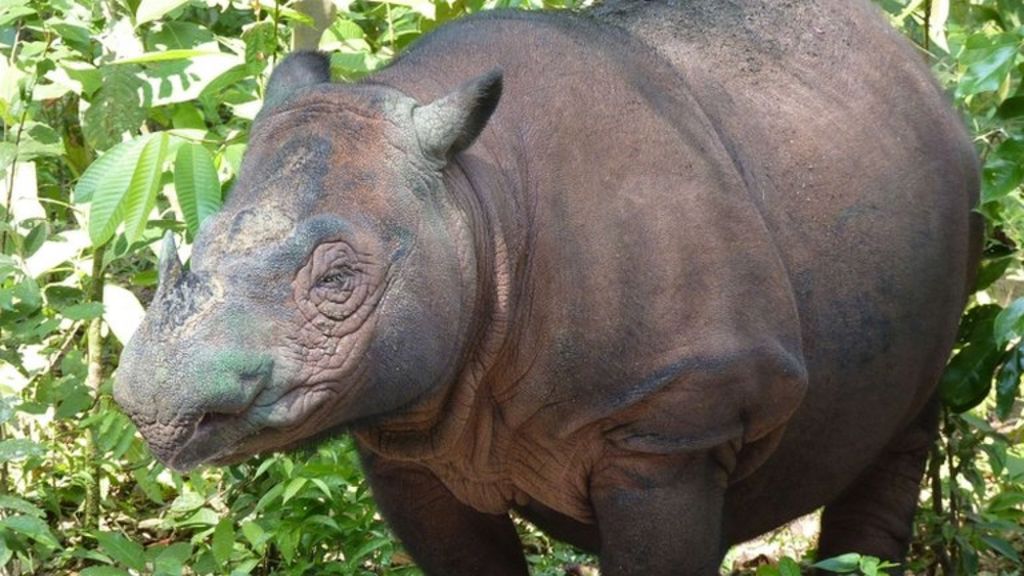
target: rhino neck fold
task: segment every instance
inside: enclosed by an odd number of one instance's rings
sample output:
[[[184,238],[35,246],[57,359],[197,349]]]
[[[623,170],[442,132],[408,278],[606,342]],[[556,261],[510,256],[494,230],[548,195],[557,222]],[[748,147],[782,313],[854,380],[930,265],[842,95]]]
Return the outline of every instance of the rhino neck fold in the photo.
[[[475,298],[469,305],[472,315],[465,353],[451,385],[415,402],[412,408],[381,420],[371,427],[356,432],[356,436],[372,450],[391,458],[412,460],[441,459],[467,448],[477,453],[492,439],[478,437],[470,423],[484,411],[493,410],[495,391],[488,389],[489,374],[507,350],[510,318],[520,286],[515,280],[525,268],[526,214],[521,213],[518,201],[522,174],[510,173],[492,160],[487,148],[478,142],[471,154],[459,155],[445,170],[444,179],[447,192],[470,236],[464,251],[460,250],[464,267],[476,268],[466,271],[475,281]]]

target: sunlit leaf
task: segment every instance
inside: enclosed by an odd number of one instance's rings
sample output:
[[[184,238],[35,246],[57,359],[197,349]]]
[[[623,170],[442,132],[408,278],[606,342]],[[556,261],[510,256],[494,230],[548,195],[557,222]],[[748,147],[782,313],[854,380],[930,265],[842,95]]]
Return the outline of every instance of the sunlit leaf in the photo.
[[[984,56],[969,65],[967,71],[957,88],[958,94],[967,95],[993,91],[997,90],[1011,70],[1020,52],[1021,44],[1021,39],[1012,35],[1006,35],[992,40],[985,39],[991,45],[982,45],[975,50],[983,51]]]
[[[219,210],[221,203],[221,190],[213,160],[206,148],[199,144],[186,143],[179,148],[174,164],[174,179],[176,192],[190,235],[194,236],[205,219]]]
[[[116,285],[108,284],[104,286],[103,297],[104,311],[103,315],[104,320],[118,340],[123,344],[127,344],[141,323],[145,313],[143,306],[131,291]]]
[[[90,240],[94,246],[102,245],[110,239],[123,218],[123,200],[128,192],[139,156],[152,135],[146,135],[139,138],[117,145],[90,165],[75,188],[75,202],[80,203],[91,203],[88,226]]]
[[[161,132],[148,140],[140,153],[132,179],[123,200],[125,233],[130,242],[134,242],[141,237],[155,202],[166,157],[169,140],[167,133]]]
[[[0,462],[7,462],[21,460],[26,458],[42,456],[45,452],[45,448],[36,442],[26,438],[12,438],[0,441]]]
[[[166,14],[188,3],[190,0],[141,0],[138,5],[135,15],[137,25],[141,25],[158,19],[162,17]]]

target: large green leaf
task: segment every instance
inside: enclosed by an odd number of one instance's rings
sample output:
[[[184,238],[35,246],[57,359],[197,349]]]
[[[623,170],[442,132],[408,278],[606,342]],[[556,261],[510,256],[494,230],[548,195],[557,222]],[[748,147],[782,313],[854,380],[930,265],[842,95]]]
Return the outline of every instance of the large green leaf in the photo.
[[[174,181],[177,194],[190,236],[194,236],[205,218],[219,210],[221,203],[221,189],[212,157],[203,145],[192,143],[185,143],[178,149],[174,164]]]
[[[117,562],[132,569],[139,571],[144,571],[146,567],[145,552],[142,546],[119,533],[113,532],[98,532],[96,538],[101,549]]]
[[[161,132],[147,142],[141,152],[128,190],[124,198],[124,212],[125,232],[128,239],[133,242],[141,237],[147,223],[148,217],[154,206],[167,153],[169,138],[167,133]]]
[[[1021,50],[1021,37],[1011,34],[1006,34],[991,38],[979,34],[968,40],[968,48],[979,57],[969,64],[966,72],[957,88],[957,92],[961,95],[968,95],[998,90],[1011,70]]]
[[[138,161],[144,147],[155,135],[150,134],[119,144],[90,165],[79,181],[75,191],[75,202],[80,203],[91,202],[88,226],[90,240],[95,247],[107,242],[123,219],[123,202],[131,185]]]
[[[167,153],[169,137],[165,132],[146,135],[119,145],[91,165],[81,179],[76,190],[76,202],[91,201],[88,229],[92,245],[98,246],[110,240],[119,225],[124,222],[129,240],[137,240],[144,229],[149,212],[152,208],[159,185],[160,176]]]

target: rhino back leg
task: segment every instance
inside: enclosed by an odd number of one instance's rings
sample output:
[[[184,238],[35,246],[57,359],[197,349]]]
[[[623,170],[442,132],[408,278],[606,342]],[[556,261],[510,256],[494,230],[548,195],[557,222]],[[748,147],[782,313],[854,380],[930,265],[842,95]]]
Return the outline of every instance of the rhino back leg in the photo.
[[[393,461],[360,449],[364,471],[374,493],[374,499],[388,524],[412,556],[418,566],[427,576],[528,576],[528,570],[519,539],[511,519],[507,514],[499,515],[481,513],[458,501],[442,483],[428,469],[410,463]]]
[[[834,501],[825,506],[821,522],[818,558],[823,559],[850,552],[855,552],[895,562],[902,562],[912,537],[912,524],[918,501],[921,480],[924,473],[929,452],[937,434],[939,404],[936,397],[927,404],[920,415],[892,442],[866,471]]]

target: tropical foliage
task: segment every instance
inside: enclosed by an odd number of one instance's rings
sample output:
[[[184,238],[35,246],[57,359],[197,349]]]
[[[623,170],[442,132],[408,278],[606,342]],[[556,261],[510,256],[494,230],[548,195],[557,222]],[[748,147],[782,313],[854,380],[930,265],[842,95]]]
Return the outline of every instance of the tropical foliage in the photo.
[[[181,237],[183,258],[201,221],[219,208],[238,171],[249,125],[259,108],[269,68],[295,44],[329,51],[336,79],[354,81],[379,68],[411,41],[445,21],[481,10],[502,7],[575,9],[577,0],[250,0],[0,0],[0,500],[0,573],[5,574],[418,574],[377,516],[347,441],[338,440],[305,454],[267,457],[229,468],[178,475],[155,463],[131,424],[111,402],[111,375],[154,287],[157,240],[168,230]],[[1024,240],[1024,84],[1024,7],[1019,0],[880,0],[894,25],[914,40],[964,114],[985,166],[981,211],[988,219],[985,259],[955,354],[940,387],[945,405],[941,440],[929,465],[911,566],[915,573],[1020,573],[1023,547],[1024,457],[1019,378],[1024,370],[1024,268],[1017,248]],[[524,525],[522,534],[537,574],[562,574],[565,566],[587,560]],[[885,570],[872,558],[846,556],[824,566],[841,572]],[[795,574],[800,565],[788,558],[757,573]]]

